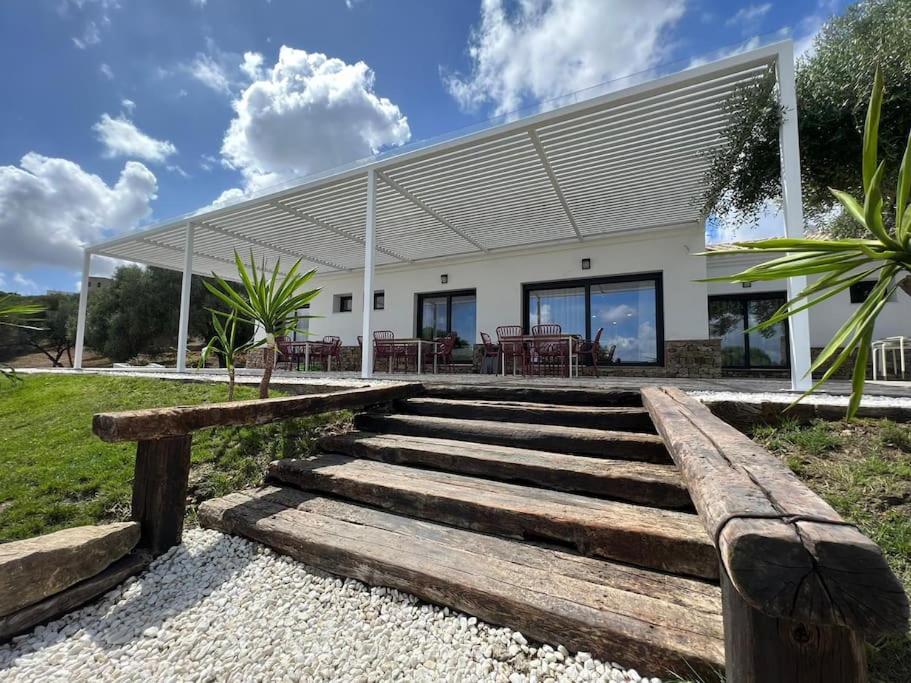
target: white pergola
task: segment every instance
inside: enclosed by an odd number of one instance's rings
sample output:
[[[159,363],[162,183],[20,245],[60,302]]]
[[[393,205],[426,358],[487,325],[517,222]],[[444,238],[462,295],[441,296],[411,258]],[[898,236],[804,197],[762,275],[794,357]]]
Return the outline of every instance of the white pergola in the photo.
[[[698,201],[708,164],[707,153],[723,144],[720,134],[730,118],[723,105],[732,89],[761,77],[771,68],[776,71],[780,101],[787,113],[780,129],[780,147],[785,235],[802,237],[803,222],[792,43],[788,40],[515,121],[427,146],[382,156],[341,171],[304,180],[298,184],[222,208],[198,213],[85,248],[74,367],[81,367],[91,256],[102,255],[183,272],[177,349],[186,349],[191,276],[215,274],[235,280],[234,249],[272,267],[280,259],[288,265],[299,258],[322,273],[364,270],[363,338],[372,339],[371,313],[374,270],[383,266],[596,238],[618,233],[688,225],[705,219]],[[789,319],[793,388],[808,388],[809,328],[806,311]],[[372,377],[371,354],[362,354],[362,377]],[[805,283],[799,277],[788,281],[789,295],[799,291]],[[178,353],[178,371],[186,370],[184,353]]]

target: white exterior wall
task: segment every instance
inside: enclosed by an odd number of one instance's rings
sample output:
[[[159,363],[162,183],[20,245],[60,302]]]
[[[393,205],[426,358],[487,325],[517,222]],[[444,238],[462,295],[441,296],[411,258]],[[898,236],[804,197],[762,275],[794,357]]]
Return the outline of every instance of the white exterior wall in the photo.
[[[809,309],[811,347],[824,347],[838,329],[856,309],[859,304],[852,304],[847,290]],[[874,339],[898,335],[911,336],[911,298],[900,288],[895,295],[895,301],[887,302],[875,326]],[[708,277],[714,277],[736,273],[761,262],[763,258],[753,255],[727,255],[717,254],[708,256]],[[740,284],[722,283],[708,283],[708,295],[733,294],[747,294],[753,292],[786,291],[786,282],[782,281],[754,282],[750,288],[743,288]]]
[[[373,313],[373,329],[392,329],[398,337],[415,335],[417,294],[475,289],[477,298],[477,326],[475,343],[480,343],[479,332],[484,331],[494,336],[497,325],[522,324],[522,284],[526,283],[654,272],[663,272],[664,340],[703,339],[707,337],[706,284],[694,281],[705,277],[705,257],[692,255],[704,250],[704,226],[694,222],[690,227],[682,227],[519,251],[500,252],[482,257],[443,259],[411,265],[377,267],[373,289],[385,291],[385,309]],[[311,304],[310,315],[323,317],[310,321],[311,339],[330,334],[341,336],[344,345],[355,345],[361,330],[361,315],[363,296],[362,273],[318,275],[313,282],[323,290]],[[353,295],[353,312],[333,313],[335,295]],[[582,258],[591,258],[591,270],[581,270]],[[441,284],[440,275],[448,274],[448,284]]]

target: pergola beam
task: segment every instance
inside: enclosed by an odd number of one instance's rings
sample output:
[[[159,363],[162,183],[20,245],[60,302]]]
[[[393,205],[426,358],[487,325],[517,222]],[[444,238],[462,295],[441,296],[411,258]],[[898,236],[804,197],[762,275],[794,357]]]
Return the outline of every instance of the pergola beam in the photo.
[[[73,368],[82,370],[83,360],[85,328],[86,324],[88,290],[92,252],[84,248],[83,259],[83,267],[77,317],[77,325]]]
[[[299,218],[309,223],[314,226],[350,240],[362,246],[366,246],[366,240],[334,226],[321,219],[295,208],[286,206],[277,201],[269,202],[269,205],[288,214]],[[407,258],[389,250],[374,245],[374,250],[403,262],[410,262]]]
[[[579,241],[584,239],[575,219],[574,215],[562,190],[558,180],[551,166],[546,153],[535,130],[529,130],[528,135],[541,163],[542,167],[550,181],[556,195],[565,212],[566,216],[573,228]]]
[[[296,259],[302,259],[337,270],[344,271],[350,271],[351,269],[341,265],[310,256],[306,256],[285,248],[271,244],[262,240],[226,230],[215,225],[210,222],[200,221],[196,223],[205,229],[246,243],[258,247],[271,250],[277,253],[284,254]]]
[[[186,364],[190,300],[193,271],[193,258],[194,226],[191,222],[186,225],[183,269],[180,299],[176,368],[178,373],[186,372]]]
[[[433,218],[438,222],[484,253],[488,253],[489,250],[464,232],[455,226],[447,219],[430,207],[424,202],[381,171],[377,170],[376,175],[380,177],[387,185],[413,204],[422,210]]]

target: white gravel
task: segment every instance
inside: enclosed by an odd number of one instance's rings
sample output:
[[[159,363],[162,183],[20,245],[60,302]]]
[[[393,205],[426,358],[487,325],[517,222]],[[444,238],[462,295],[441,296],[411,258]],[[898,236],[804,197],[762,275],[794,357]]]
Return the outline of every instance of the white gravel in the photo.
[[[640,681],[660,683],[658,678],[641,678],[637,672],[595,660],[585,653],[531,644],[518,631],[490,626],[464,614],[428,605],[409,595],[327,575],[253,543],[212,531],[196,529],[184,533],[184,543],[157,560],[146,573],[125,583],[95,603],[0,647],[0,680],[7,681],[319,681],[478,681]]]
[[[702,401],[731,401],[755,403],[768,401],[789,403],[800,397],[799,393],[710,391],[691,390],[687,393]],[[911,408],[911,397],[879,396],[864,396],[860,405],[871,406],[904,407]],[[815,394],[804,399],[802,403],[810,404],[848,406],[849,396],[824,394]]]

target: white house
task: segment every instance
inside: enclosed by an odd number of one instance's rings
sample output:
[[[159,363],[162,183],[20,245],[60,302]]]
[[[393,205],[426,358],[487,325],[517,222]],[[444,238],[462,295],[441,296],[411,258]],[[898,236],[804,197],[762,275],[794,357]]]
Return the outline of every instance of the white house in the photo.
[[[200,273],[235,278],[234,250],[271,266],[280,259],[285,268],[298,258],[318,271],[317,284],[324,290],[312,305],[311,335],[339,335],[349,347],[381,328],[403,337],[453,332],[464,341],[463,355],[499,326],[558,321],[564,330],[592,338],[603,327],[602,345],[617,347],[611,372],[660,375],[719,375],[722,357],[734,358],[730,330],[724,347],[710,336],[710,306],[723,306],[713,296],[731,293],[723,287],[698,282],[716,270],[716,257],[695,256],[705,248],[705,218],[699,205],[708,152],[724,143],[720,135],[731,114],[722,106],[734,89],[775,70],[784,116],[781,133],[784,234],[801,236],[803,223],[795,104],[792,43],[782,42],[576,103],[433,144],[395,151],[215,210],[204,211],[86,248],[83,281],[88,277],[93,253],[183,271],[184,281],[178,348],[186,348],[190,277]],[[820,345],[839,314],[835,312],[810,318],[804,313],[792,318],[786,342],[765,340],[766,356],[774,347],[798,387],[806,387],[811,345]],[[81,363],[87,287],[82,288],[75,365]],[[776,292],[803,287],[799,279],[772,287]],[[362,375],[372,375],[371,354],[363,354]],[[753,362],[760,358],[763,344],[754,343]],[[898,322],[887,331],[905,331]]]

